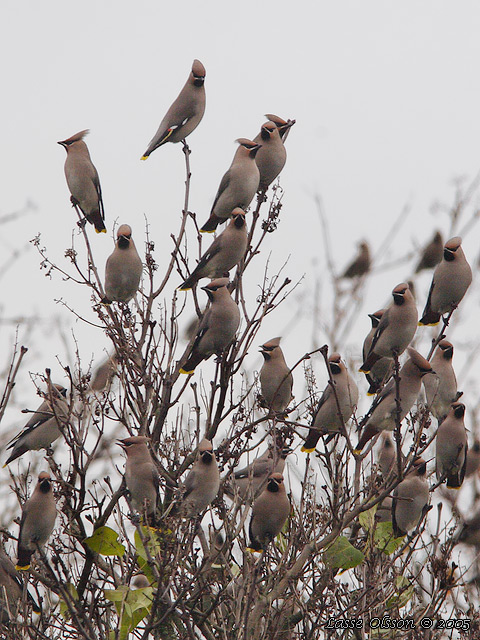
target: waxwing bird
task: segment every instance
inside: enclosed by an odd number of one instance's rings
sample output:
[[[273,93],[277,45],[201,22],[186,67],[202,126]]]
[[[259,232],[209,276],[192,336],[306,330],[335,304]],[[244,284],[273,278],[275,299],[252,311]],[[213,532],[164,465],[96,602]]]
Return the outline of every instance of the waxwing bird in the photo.
[[[469,520],[465,522],[461,528],[457,537],[458,542],[477,547],[480,547],[480,511],[474,515]]]
[[[203,439],[199,444],[197,458],[186,478],[184,483],[185,491],[182,501],[181,510],[182,515],[191,517],[198,516],[207,508],[217,495],[220,485],[220,476],[218,467],[212,444],[209,440]]]
[[[466,466],[465,477],[469,477],[477,473],[480,466],[480,442],[475,441],[472,447],[469,447],[467,453],[467,459]]]
[[[191,72],[186,83],[178,96],[166,113],[156,133],[149,144],[147,149],[141,159],[146,160],[153,151],[167,142],[177,143],[183,140],[194,131],[202,119],[205,111],[206,99],[204,83],[206,74],[205,68],[199,60],[194,59]]]
[[[105,297],[104,302],[109,303],[113,301],[126,303],[130,301],[137,292],[140,282],[143,266],[132,238],[132,231],[130,226],[126,224],[122,224],[117,231],[117,240],[114,251],[107,260],[105,274]]]
[[[28,451],[44,449],[48,449],[55,440],[60,437],[62,428],[68,423],[69,407],[66,398],[67,391],[62,385],[49,383],[47,393],[44,395],[45,399],[29,419],[20,433],[8,444],[7,449],[13,449],[4,466],[8,465]]]
[[[269,476],[273,473],[283,473],[285,466],[285,462],[286,458],[291,451],[288,447],[284,447],[279,451],[275,445],[270,445],[262,455],[258,457],[245,467],[235,471],[232,484],[232,491],[226,485],[225,489],[227,494],[233,496],[236,488],[242,499],[246,498],[249,492],[255,497],[263,490]]]
[[[262,551],[281,531],[290,513],[290,503],[286,493],[282,474],[278,473],[273,473],[268,479],[266,488],[264,490],[254,503],[249,528],[250,545],[249,548],[254,551]]]
[[[443,314],[452,312],[458,305],[463,298],[472,281],[472,271],[461,246],[462,239],[458,236],[447,241],[444,247],[442,260],[435,269],[425,308],[422,317],[419,322],[420,325],[436,325]]]
[[[397,415],[396,382],[392,377],[375,399],[368,415],[361,422],[359,427],[364,428],[355,452],[360,452],[369,440],[381,431],[394,431]],[[399,371],[399,391],[400,413],[398,417],[401,422],[406,417],[419,395],[423,376],[434,372],[430,363],[414,349],[409,346],[408,350],[409,358]]]
[[[447,488],[460,489],[465,476],[468,446],[467,438],[467,434],[464,423],[465,405],[461,403],[457,402],[451,405],[451,409],[447,416],[438,427],[435,441],[436,443],[436,473],[438,481],[447,481]]]
[[[393,371],[393,363],[391,358],[382,357],[372,366],[370,372],[364,375],[366,378],[370,385],[367,393],[370,396],[376,394],[380,389],[383,383],[390,375]],[[384,308],[372,314],[368,314],[371,320],[372,326],[363,343],[363,357],[364,361],[367,359],[376,330],[385,311]]]
[[[4,624],[12,620],[16,620],[18,609],[22,599],[23,589],[23,585],[20,576],[11,560],[5,552],[3,548],[0,548],[0,623]],[[41,613],[41,608],[27,590],[27,600],[31,605],[34,612],[38,614]]]
[[[272,182],[275,180],[282,170],[286,162],[286,150],[281,137],[280,130],[274,122],[269,121],[262,125],[260,133],[254,138],[254,142],[261,144],[261,148],[257,152],[255,159],[260,175],[259,190],[266,191]]]
[[[278,116],[273,114],[265,114],[265,116],[269,121],[274,123],[279,130],[280,136],[283,142],[285,140],[287,135],[290,129],[296,122],[296,120],[290,120],[292,119],[285,120]]]
[[[285,361],[280,345],[281,338],[278,337],[270,340],[261,346],[260,351],[264,359],[263,365],[260,371],[260,380],[262,399],[262,405],[269,409],[270,412],[277,413],[284,413],[292,398],[293,378],[291,371]]]
[[[393,500],[391,496],[386,496],[378,506],[375,515],[375,521],[379,523],[382,522],[390,522],[392,519],[392,510]]]
[[[394,354],[399,355],[408,347],[415,334],[417,325],[418,315],[414,299],[407,283],[401,283],[392,290],[393,302],[384,312],[376,329],[369,352],[359,371],[369,373],[376,362],[382,357],[393,358]]]
[[[443,255],[443,239],[440,232],[436,231],[432,239],[424,249],[415,270],[415,274],[423,270],[434,268],[437,264],[441,262]]]
[[[206,310],[199,324],[198,331],[186,361],[180,369],[180,373],[189,374],[193,372],[198,364],[214,354],[221,354],[234,338],[240,322],[240,313],[237,305],[232,298],[227,287],[229,283],[228,278],[217,278],[201,289],[207,293],[211,303],[210,307]]]
[[[364,241],[359,244],[359,250],[357,255],[345,270],[341,277],[348,279],[356,278],[364,275],[370,271],[371,265],[370,249],[367,242]]]
[[[330,383],[328,383],[319,401],[306,441],[302,447],[302,451],[309,453],[314,451],[317,443],[321,435],[328,435],[327,442],[340,431],[342,427],[354,413],[358,400],[358,388],[341,359],[340,353],[333,353],[328,359],[334,385],[335,391]],[[341,414],[341,420],[339,414],[339,407]]]
[[[106,232],[104,221],[104,209],[101,188],[98,173],[91,160],[88,148],[83,139],[90,131],[84,130],[63,141],[58,142],[67,151],[67,156],[64,169],[68,187],[70,191],[72,204],[79,207],[88,222],[93,224],[97,233]]]
[[[144,436],[132,436],[117,441],[117,444],[123,448],[127,456],[125,468],[125,481],[130,495],[132,507],[141,514],[145,514],[150,525],[155,526],[155,518],[158,499],[159,479],[159,474],[148,448],[149,439]]]
[[[393,442],[388,432],[382,432],[381,437],[381,445],[377,457],[377,461],[384,480],[390,479],[397,474],[397,450],[396,443]],[[402,453],[402,468],[404,465],[405,459]]]
[[[259,170],[255,161],[255,157],[261,145],[245,138],[238,138],[239,145],[230,167],[224,175],[219,186],[211,211],[209,219],[201,228],[200,232],[212,232],[222,223],[231,216],[234,209],[239,207],[246,211],[257,191],[260,178]]]
[[[16,570],[28,570],[30,566],[30,559],[38,547],[43,547],[46,543],[53,531],[55,524],[57,513],[55,499],[53,494],[51,477],[48,472],[41,472],[38,477],[38,481],[32,496],[23,504],[18,541],[17,563]]]
[[[395,489],[392,504],[392,521],[394,536],[399,537],[404,536],[418,525],[422,517],[428,510],[429,487],[426,478],[426,462],[419,457],[414,463],[412,468],[405,478]]]
[[[190,289],[202,278],[220,278],[224,276],[233,268],[238,265],[244,256],[247,249],[248,239],[248,232],[245,217],[245,213],[241,208],[237,207],[232,211],[232,219],[225,229],[213,242],[201,258],[191,275],[180,285],[179,289],[183,291]]]
[[[457,382],[452,363],[454,349],[452,344],[446,340],[441,340],[438,345],[434,353],[431,363],[437,376],[426,376],[423,380],[428,406],[432,414],[436,417],[439,422],[443,420],[450,410],[451,404],[457,401],[459,396],[457,389]]]
[[[95,392],[101,392],[110,387],[113,378],[118,368],[118,359],[115,353],[103,361],[94,372],[90,385],[91,390]]]

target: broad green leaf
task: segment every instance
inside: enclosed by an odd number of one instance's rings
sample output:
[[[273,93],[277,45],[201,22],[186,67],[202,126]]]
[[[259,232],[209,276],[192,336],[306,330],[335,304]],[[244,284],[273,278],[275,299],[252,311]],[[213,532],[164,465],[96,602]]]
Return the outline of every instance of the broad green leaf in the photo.
[[[351,545],[347,538],[343,536],[340,536],[330,545],[323,555],[325,562],[333,568],[339,568],[346,570],[357,566],[362,563],[365,557],[363,553]]]
[[[374,535],[374,545],[378,550],[383,551],[386,555],[390,555],[398,549],[404,542],[404,537],[394,538],[393,535],[392,521],[378,523],[377,524]]]
[[[392,596],[387,600],[386,605],[387,608],[394,608],[392,607],[400,608],[404,607],[408,603],[412,597],[414,592],[414,586],[410,582],[405,576],[398,576],[395,581],[398,593]]]
[[[137,627],[140,622],[149,614],[153,600],[153,587],[147,587],[134,590],[130,590],[125,584],[114,590],[104,590],[104,594],[106,599],[114,603],[119,619],[119,640],[126,640],[130,632]]]
[[[137,557],[137,562],[141,571],[144,573],[151,583],[155,581],[153,573],[147,559],[147,552],[137,529],[134,535],[135,546]],[[161,553],[161,543],[159,539],[159,533],[157,530],[146,527],[141,527],[142,532],[148,552],[153,559]],[[166,534],[171,535],[171,531],[167,529]]]
[[[369,532],[374,528],[375,522],[375,514],[377,509],[377,505],[376,505],[370,509],[359,514],[359,522],[363,529]]]
[[[84,543],[86,544],[95,552],[105,556],[123,556],[125,552],[125,548],[124,545],[118,542],[118,533],[106,525],[95,530],[92,536],[85,538]]]

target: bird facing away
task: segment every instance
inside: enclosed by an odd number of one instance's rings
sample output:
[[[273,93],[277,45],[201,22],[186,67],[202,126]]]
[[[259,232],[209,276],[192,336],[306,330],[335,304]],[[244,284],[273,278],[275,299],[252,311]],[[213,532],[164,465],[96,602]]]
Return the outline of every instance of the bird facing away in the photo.
[[[44,546],[52,533],[54,528],[57,514],[56,505],[52,488],[52,482],[48,472],[41,472],[38,477],[38,481],[32,496],[23,504],[18,541],[17,563],[16,570],[29,570],[31,557],[37,548]]]
[[[355,382],[348,372],[338,353],[333,353],[328,359],[329,365],[333,380],[335,391],[330,383],[328,383],[319,401],[306,441],[302,447],[302,451],[309,453],[315,450],[316,445],[321,435],[328,435],[327,442],[338,433],[353,414],[358,402],[358,389]],[[340,419],[339,408],[341,415]]]
[[[477,472],[480,467],[480,441],[475,441],[472,447],[468,447],[465,475],[467,478],[477,473]]]
[[[274,122],[269,121],[262,125],[260,133],[254,138],[254,142],[262,145],[256,154],[255,159],[260,174],[259,189],[265,191],[281,172],[286,162],[287,155],[286,150],[281,137],[280,130]]]
[[[97,233],[106,232],[104,221],[104,209],[101,188],[98,173],[91,160],[88,148],[83,139],[90,131],[84,130],[67,139],[58,143],[66,149],[67,156],[64,168],[68,187],[70,191],[72,204],[79,207],[88,222],[93,224]]]
[[[109,389],[118,367],[118,359],[115,353],[104,360],[95,371],[90,382],[90,387],[93,392],[101,392]]]
[[[281,338],[277,337],[270,340],[261,346],[260,352],[264,358],[264,362],[260,372],[260,380],[262,400],[262,406],[269,409],[271,413],[284,413],[292,398],[293,378],[291,371],[285,361],[280,345]]]
[[[238,265],[244,256],[247,249],[248,239],[248,232],[245,217],[245,213],[241,208],[237,207],[232,211],[232,218],[225,229],[213,242],[208,249],[203,255],[192,273],[178,288],[183,291],[190,289],[201,279],[206,277],[215,278],[220,278],[226,276],[231,269]]]
[[[144,436],[132,436],[117,441],[117,444],[123,448],[127,456],[125,468],[125,479],[128,491],[129,491],[132,505],[135,510],[146,516],[148,523],[153,526],[155,525],[155,517],[158,499],[159,479],[159,474],[148,448],[149,439]]]
[[[286,493],[282,473],[274,473],[269,476],[266,487],[254,503],[249,528],[250,543],[249,548],[253,551],[262,551],[281,531],[290,513],[290,503]]]
[[[182,515],[189,517],[193,517],[201,515],[204,511],[216,497],[220,486],[220,476],[218,467],[212,444],[209,440],[203,439],[199,444],[197,458],[186,478],[184,484],[185,490],[180,511]]]
[[[181,368],[179,373],[191,374],[199,363],[207,359],[214,354],[220,355],[234,338],[240,322],[240,313],[237,305],[231,296],[227,286],[229,283],[228,278],[217,278],[201,289],[208,294],[211,305],[205,312],[200,322],[196,336],[187,359]]]
[[[381,436],[381,445],[377,457],[377,461],[381,471],[384,480],[391,479],[397,474],[397,450],[396,443],[394,443],[387,432],[382,432]],[[402,454],[402,467],[403,467],[405,460]]]
[[[412,468],[405,478],[396,488],[394,492],[392,507],[392,520],[394,536],[400,537],[405,535],[417,526],[421,518],[428,509],[429,488],[426,478],[426,463],[423,459],[419,458],[415,460]]]
[[[357,453],[361,451],[368,441],[381,431],[391,431],[395,428],[397,415],[396,388],[396,380],[392,377],[379,394],[375,397],[370,415],[363,419],[360,425],[363,431],[356,449]],[[400,422],[404,419],[417,399],[421,389],[422,377],[430,373],[434,373],[431,364],[413,348],[408,347],[409,358],[399,371],[399,391],[400,413],[398,417]]]
[[[273,473],[283,473],[286,458],[290,452],[289,447],[284,447],[278,452],[276,445],[270,445],[262,455],[258,457],[245,467],[234,472],[231,492],[226,486],[226,493],[233,496],[235,488],[242,499],[246,498],[250,491],[255,498],[263,489],[269,476]]]
[[[436,471],[438,482],[446,480],[447,488],[458,489],[462,486],[465,475],[467,458],[468,445],[467,434],[464,423],[465,405],[461,403],[457,402],[452,404],[448,415],[438,427],[436,437]]]
[[[369,352],[360,369],[362,373],[369,373],[376,362],[382,357],[393,358],[394,354],[399,355],[408,347],[415,334],[417,325],[418,315],[414,299],[407,283],[401,283],[392,290],[393,302],[384,312],[376,329]]]
[[[454,349],[452,344],[446,340],[441,340],[438,345],[431,361],[432,366],[437,376],[427,376],[423,379],[428,407],[437,420],[440,422],[444,419],[450,410],[451,405],[458,400],[457,382],[454,370],[452,364]]]
[[[130,226],[126,224],[122,224],[117,231],[117,241],[113,252],[107,260],[105,274],[105,303],[109,303],[113,301],[126,303],[130,301],[138,290],[142,273],[143,266],[132,238],[132,230]]]
[[[472,281],[472,271],[461,246],[462,241],[461,237],[455,237],[447,241],[444,247],[442,260],[435,269],[425,308],[422,317],[419,322],[420,325],[436,325],[443,314],[452,312],[458,305],[463,298]]]
[[[28,451],[44,449],[48,449],[55,440],[60,437],[62,428],[68,423],[69,407],[65,398],[67,391],[62,385],[49,383],[45,399],[38,408],[31,416],[20,433],[8,444],[7,449],[13,449],[4,466],[8,465]]]
[[[12,620],[16,620],[19,606],[22,600],[23,590],[23,584],[15,567],[3,548],[0,548],[0,623],[4,624]],[[27,601],[32,606],[32,610],[37,614],[41,613],[41,608],[34,599],[27,589]]]
[[[206,99],[204,83],[206,74],[205,68],[199,60],[195,59],[190,73],[186,83],[162,120],[156,133],[150,142],[141,160],[146,160],[153,151],[167,142],[177,143],[183,140],[194,131],[202,119],[205,111]]]
[[[436,231],[432,239],[425,247],[415,270],[415,274],[423,270],[434,268],[437,264],[441,262],[443,255],[443,239],[440,232]]]
[[[364,375],[366,378],[370,385],[367,393],[370,396],[376,394],[380,389],[383,383],[390,375],[393,371],[393,362],[391,358],[382,357],[372,366],[370,372]],[[371,320],[372,326],[364,341],[362,353],[364,361],[367,359],[376,330],[385,311],[384,308],[372,314],[368,314]]]
[[[261,145],[245,138],[238,138],[239,146],[234,156],[231,166],[223,176],[212,207],[209,219],[201,228],[200,232],[212,232],[222,223],[231,216],[234,209],[239,207],[246,211],[257,191],[260,178],[259,170],[255,161],[255,157]]]
[[[359,250],[357,255],[345,270],[342,275],[341,278],[351,279],[362,276],[369,272],[371,267],[371,262],[370,251],[368,243],[364,241],[359,244]]]

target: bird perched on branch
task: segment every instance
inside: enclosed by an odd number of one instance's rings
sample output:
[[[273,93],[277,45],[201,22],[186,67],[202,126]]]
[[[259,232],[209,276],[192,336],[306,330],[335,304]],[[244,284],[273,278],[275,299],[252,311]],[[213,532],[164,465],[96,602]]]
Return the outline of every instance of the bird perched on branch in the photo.
[[[397,415],[397,393],[396,380],[392,377],[382,390],[376,397],[370,411],[360,424],[363,431],[356,448],[357,453],[362,450],[369,440],[381,431],[393,431],[396,425]],[[414,349],[409,346],[408,350],[409,358],[399,371],[399,387],[398,400],[400,408],[398,418],[400,422],[405,418],[419,395],[423,376],[434,372],[430,363]]]
[[[417,458],[414,463],[412,468],[405,478],[396,488],[394,492],[392,507],[392,520],[394,536],[399,537],[403,536],[416,527],[422,517],[428,510],[429,489],[426,477],[426,463],[422,458]]]
[[[31,557],[39,547],[44,547],[54,529],[57,513],[55,499],[53,494],[51,477],[48,472],[41,472],[38,477],[38,481],[32,496],[23,504],[18,541],[17,563],[16,570],[29,570]]]
[[[358,389],[355,382],[348,372],[338,353],[333,353],[328,359],[334,385],[328,383],[318,403],[309,433],[302,448],[303,452],[313,452],[319,439],[323,435],[328,435],[327,442],[338,433],[341,433],[341,429],[353,414],[358,402]]]
[[[420,325],[437,325],[442,315],[453,311],[463,298],[472,281],[472,271],[461,246],[462,241],[461,237],[454,237],[447,241],[444,247],[443,258],[435,269],[425,308],[422,317],[419,322]]]
[[[70,191],[72,204],[79,207],[88,222],[93,224],[97,233],[106,232],[104,222],[105,216],[101,188],[98,173],[91,160],[88,148],[83,139],[89,132],[88,128],[58,143],[66,149],[67,156],[64,168],[68,187]]]
[[[8,465],[28,451],[44,449],[48,449],[55,440],[60,437],[62,428],[68,423],[69,408],[66,398],[67,390],[62,385],[49,383],[47,392],[43,394],[45,399],[29,419],[20,433],[12,439],[6,449],[13,449],[4,466]]]
[[[195,339],[185,362],[180,369],[180,373],[191,374],[199,363],[215,354],[219,355],[227,348],[234,338],[240,322],[240,313],[237,305],[231,296],[227,286],[229,283],[228,278],[217,278],[201,289],[206,292],[211,303],[210,307],[206,310],[200,322]]]
[[[16,620],[19,608],[22,602],[23,586],[20,576],[11,560],[5,552],[0,546],[0,624],[5,624],[12,620]],[[34,599],[27,589],[27,601],[31,606],[34,613],[41,614],[41,608]]]
[[[421,270],[433,268],[439,263],[441,262],[443,254],[443,239],[440,232],[436,231],[432,239],[423,250],[419,261],[414,272],[418,274]]]
[[[407,283],[401,283],[392,290],[393,302],[384,312],[376,329],[369,352],[360,369],[364,373],[369,373],[376,362],[382,357],[393,358],[394,354],[399,355],[408,347],[415,334],[417,325],[418,315],[414,299]]]
[[[260,352],[264,358],[264,362],[260,372],[261,398],[261,404],[274,413],[284,413],[292,398],[293,378],[291,371],[285,361],[280,345],[281,338],[279,337],[270,340],[261,346]]]
[[[365,376],[370,385],[367,394],[371,396],[377,393],[380,389],[383,383],[393,371],[393,363],[392,358],[382,357],[372,366],[369,373],[365,374]],[[367,359],[377,328],[385,311],[384,308],[372,314],[368,314],[371,320],[372,326],[364,341],[362,353],[364,361]]]
[[[273,473],[283,473],[287,456],[292,451],[287,447],[283,447],[279,451],[275,445],[269,445],[264,453],[258,457],[245,467],[234,472],[231,487],[225,485],[225,492],[232,497],[237,489],[239,494],[242,499],[246,498],[250,490],[254,497],[263,489],[269,476]]]
[[[249,532],[250,542],[249,549],[253,551],[262,551],[281,531],[290,513],[291,506],[284,487],[283,476],[279,473],[274,473],[269,476],[266,487],[254,503],[249,528]]]
[[[200,232],[212,232],[222,223],[232,215],[233,210],[237,207],[247,210],[259,186],[260,174],[255,159],[257,153],[262,145],[245,138],[238,138],[239,146],[234,156],[231,166],[223,176],[214,201],[209,218],[201,228]]]
[[[127,456],[125,468],[125,480],[130,496],[132,505],[135,510],[144,515],[151,526],[155,526],[156,520],[156,512],[158,500],[159,480],[159,473],[148,448],[149,439],[144,436],[132,436],[117,441],[117,444],[123,448]]]
[[[423,379],[426,395],[428,408],[440,423],[444,419],[450,410],[452,403],[456,402],[462,394],[457,391],[457,382],[454,370],[452,364],[454,349],[452,344],[446,340],[441,340],[436,349],[431,360],[432,366],[436,374],[435,376],[427,376]]]
[[[346,268],[341,277],[346,279],[350,279],[362,276],[369,272],[371,267],[371,263],[370,250],[367,242],[364,241],[359,244],[359,250],[357,255],[347,268]]]
[[[451,404],[451,408],[448,414],[438,427],[435,441],[436,443],[436,472],[438,481],[442,482],[446,480],[447,488],[458,489],[462,486],[466,470],[468,445],[467,434],[464,423],[465,405],[458,402]]]
[[[255,159],[260,175],[259,190],[267,190],[271,183],[275,180],[282,170],[285,165],[287,156],[286,149],[283,143],[281,135],[281,129],[277,127],[276,123],[269,121],[262,125],[260,133],[254,139],[255,143],[262,144],[256,155]],[[292,124],[286,123],[282,126],[289,128]]]
[[[230,222],[222,233],[218,235],[208,249],[203,255],[192,273],[178,288],[183,291],[190,289],[201,279],[206,277],[219,278],[226,276],[231,269],[240,263],[247,249],[248,239],[248,232],[245,217],[245,213],[241,208],[237,207],[233,210]]]
[[[465,477],[469,477],[476,473],[480,467],[480,443],[477,439],[472,446],[468,448],[467,455],[467,460],[466,464]]]
[[[184,87],[165,115],[156,133],[150,142],[147,149],[141,159],[146,160],[153,151],[167,142],[177,143],[185,139],[198,125],[202,119],[205,111],[206,99],[204,83],[206,74],[205,67],[199,60],[194,59],[191,72]]]
[[[105,297],[104,302],[109,303],[113,301],[126,303],[130,301],[138,290],[142,273],[143,265],[135,246],[132,236],[132,229],[128,224],[122,224],[117,231],[117,241],[113,252],[107,260],[105,274]]]
[[[185,516],[192,517],[201,515],[204,511],[216,497],[220,486],[220,475],[212,443],[208,439],[204,439],[199,443],[197,458],[192,467],[185,480],[184,486],[185,492],[182,498],[182,503],[180,509],[180,513]]]

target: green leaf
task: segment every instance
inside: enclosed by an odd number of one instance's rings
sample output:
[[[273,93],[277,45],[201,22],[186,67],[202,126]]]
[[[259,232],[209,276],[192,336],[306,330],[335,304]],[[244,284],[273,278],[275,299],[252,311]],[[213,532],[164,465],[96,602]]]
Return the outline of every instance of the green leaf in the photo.
[[[387,600],[386,604],[386,608],[402,608],[409,602],[413,595],[414,591],[414,586],[410,582],[405,576],[398,576],[395,581],[398,593],[392,596]]]
[[[346,570],[357,566],[362,563],[365,557],[363,553],[351,545],[351,544],[345,536],[340,536],[330,545],[323,555],[325,562],[333,568],[339,568]]]
[[[123,544],[118,542],[118,534],[112,529],[106,526],[102,526],[95,530],[91,536],[84,539],[84,543],[95,552],[105,556],[123,556],[126,550]]]
[[[125,584],[114,590],[104,590],[104,594],[106,599],[114,603],[119,619],[119,640],[126,640],[130,632],[137,627],[140,622],[149,614],[153,600],[153,587],[147,587],[134,590],[130,590]]]
[[[151,558],[155,559],[156,556],[161,554],[161,545],[156,530],[146,527],[140,527],[145,540],[146,550],[139,534],[138,530],[135,531],[134,538],[137,557],[137,562],[141,571],[144,573],[151,583],[156,581],[151,568],[148,563],[147,554],[147,549]],[[167,530],[167,535],[171,535],[171,531]]]
[[[383,551],[386,555],[390,555],[398,549],[404,542],[404,537],[394,538],[393,535],[393,529],[391,520],[390,521],[377,523],[374,535],[374,545],[378,550]]]
[[[60,613],[62,617],[66,620],[70,620],[70,612],[67,604],[64,599],[60,599]],[[66,583],[64,586],[65,589],[70,595],[74,600],[78,600],[78,593],[75,587],[72,583]]]
[[[359,522],[363,529],[369,532],[374,528],[375,524],[375,514],[377,509],[377,505],[376,505],[370,509],[359,514]]]

